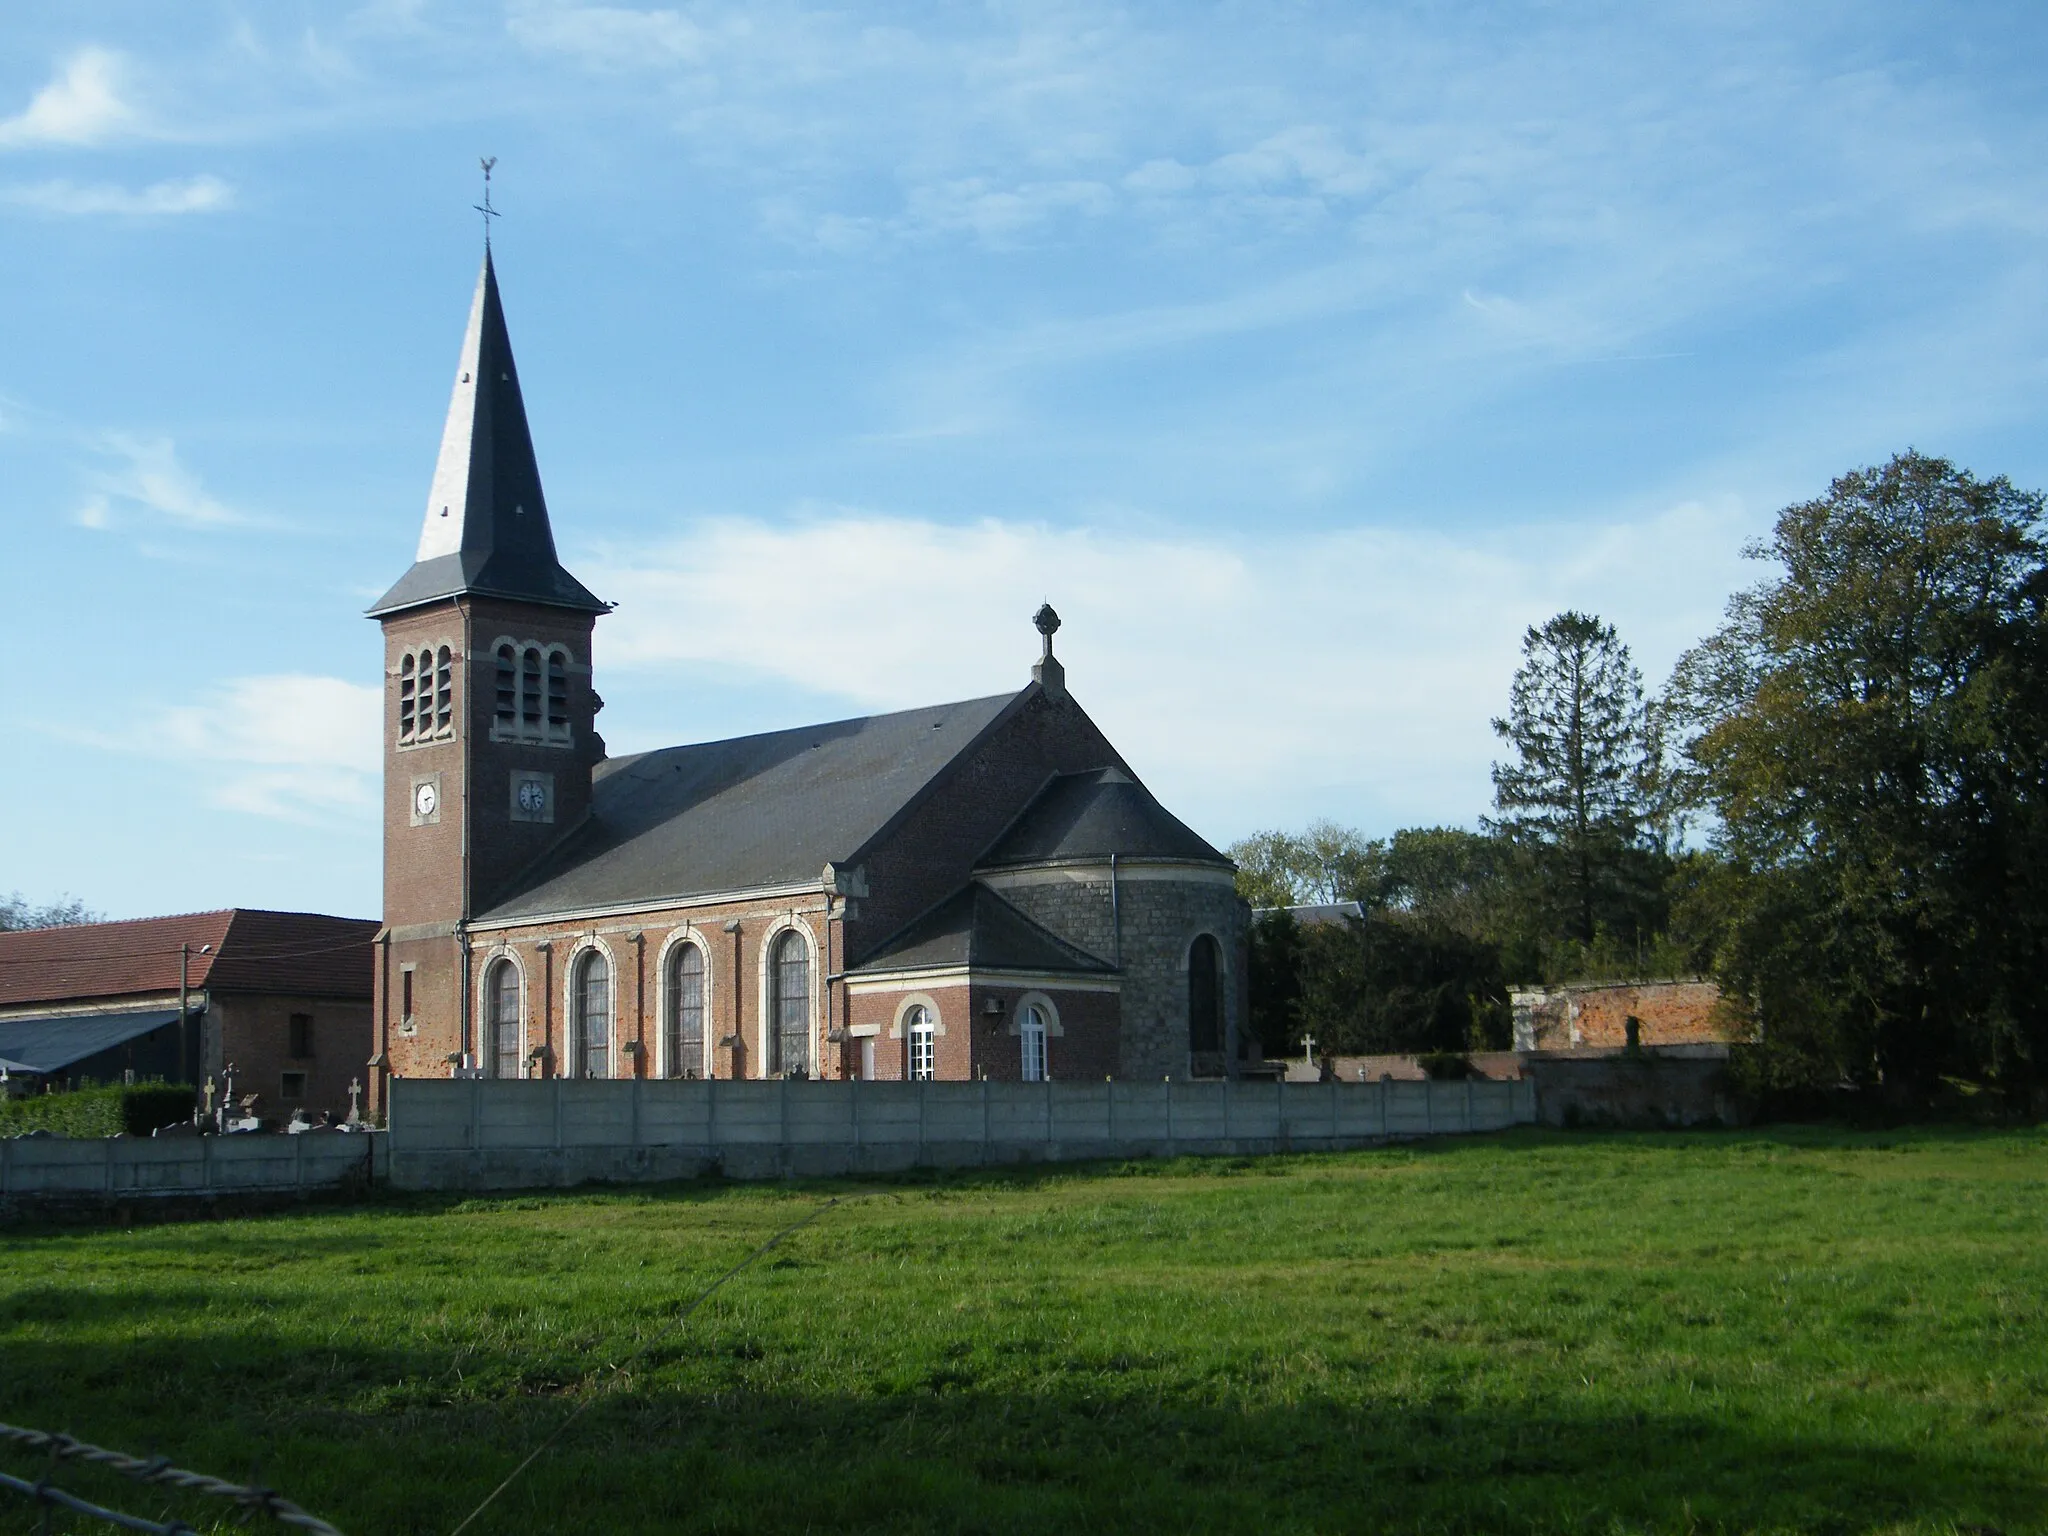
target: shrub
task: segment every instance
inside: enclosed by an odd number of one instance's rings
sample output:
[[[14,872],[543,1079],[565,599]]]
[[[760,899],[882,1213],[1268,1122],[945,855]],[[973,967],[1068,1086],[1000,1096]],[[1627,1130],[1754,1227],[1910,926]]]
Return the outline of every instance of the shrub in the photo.
[[[38,1129],[78,1140],[119,1134],[148,1135],[157,1128],[191,1118],[197,1098],[190,1086],[152,1083],[87,1087],[71,1091],[0,1101],[0,1136],[14,1136]]]

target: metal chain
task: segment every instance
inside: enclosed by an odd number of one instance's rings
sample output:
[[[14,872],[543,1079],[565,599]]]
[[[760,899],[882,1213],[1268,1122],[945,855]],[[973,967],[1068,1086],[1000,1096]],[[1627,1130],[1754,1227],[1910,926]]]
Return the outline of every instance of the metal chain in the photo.
[[[317,1536],[344,1536],[337,1528],[267,1488],[239,1484],[172,1466],[166,1458],[138,1458],[56,1434],[0,1423],[0,1439],[30,1450],[47,1452],[54,1461],[69,1460],[100,1466],[137,1480],[231,1500],[248,1513],[258,1513]],[[42,1484],[22,1484],[19,1479],[6,1478],[5,1486],[70,1503],[70,1497]],[[170,1532],[190,1529],[175,1523],[168,1526],[130,1524],[131,1528]],[[106,1519],[110,1514],[87,1506],[84,1510]],[[131,1523],[131,1517],[120,1517],[119,1523]]]

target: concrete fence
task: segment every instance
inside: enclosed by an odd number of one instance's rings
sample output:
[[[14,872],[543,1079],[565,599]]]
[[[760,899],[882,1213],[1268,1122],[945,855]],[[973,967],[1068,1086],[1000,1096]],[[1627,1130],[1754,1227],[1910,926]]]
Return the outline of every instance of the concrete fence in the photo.
[[[73,1139],[50,1137],[0,1138],[0,1198],[11,1201],[119,1196],[195,1196],[309,1191],[369,1180],[378,1171],[381,1133],[312,1131],[303,1134]]]
[[[1355,1147],[1394,1138],[1496,1130],[1537,1120],[1534,1084],[1486,1081],[1287,1084],[1230,1082],[880,1083],[797,1081],[529,1081],[398,1079],[391,1086],[388,1165],[391,1184],[406,1189],[491,1189],[687,1178],[715,1169],[742,1179],[1130,1156],[1263,1153]]]

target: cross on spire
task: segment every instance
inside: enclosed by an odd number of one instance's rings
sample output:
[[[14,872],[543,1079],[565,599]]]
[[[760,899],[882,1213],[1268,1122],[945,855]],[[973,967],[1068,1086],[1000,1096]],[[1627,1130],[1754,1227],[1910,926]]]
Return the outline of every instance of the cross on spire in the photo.
[[[491,205],[490,190],[491,175],[497,161],[495,156],[480,158],[484,184],[483,201],[474,207],[483,217],[486,249],[488,253],[491,242],[491,221],[502,214]]]

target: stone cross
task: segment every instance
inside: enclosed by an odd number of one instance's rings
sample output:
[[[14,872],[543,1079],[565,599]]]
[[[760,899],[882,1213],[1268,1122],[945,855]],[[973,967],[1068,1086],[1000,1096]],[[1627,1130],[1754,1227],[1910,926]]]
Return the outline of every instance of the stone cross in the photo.
[[[351,1105],[348,1117],[348,1124],[355,1124],[360,1123],[360,1098],[363,1090],[359,1078],[353,1078],[348,1089]]]
[[[216,1085],[214,1080],[210,1074],[204,1082],[203,1089],[205,1112],[210,1118],[213,1110]]]
[[[1305,1063],[1313,1063],[1313,1048],[1316,1042],[1312,1035],[1305,1034],[1302,1039]]]

